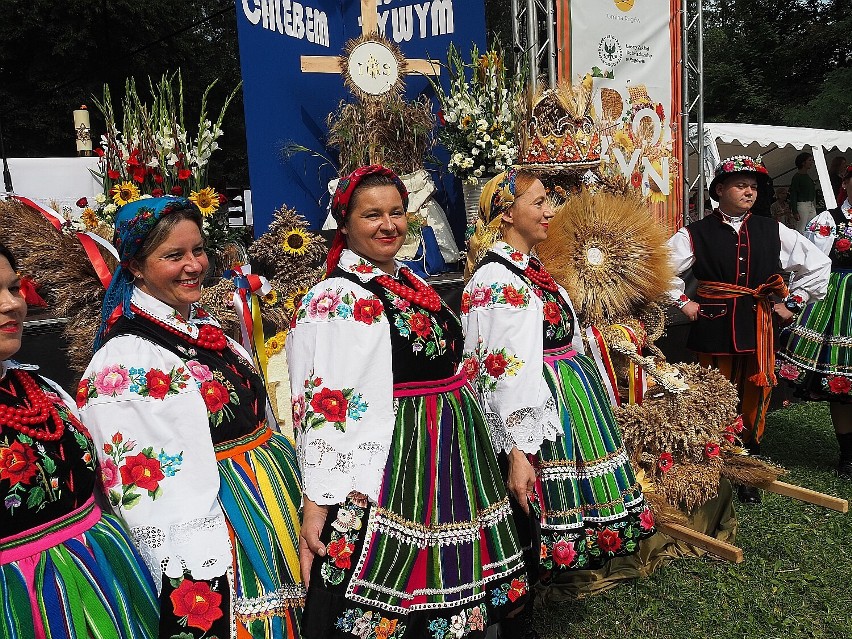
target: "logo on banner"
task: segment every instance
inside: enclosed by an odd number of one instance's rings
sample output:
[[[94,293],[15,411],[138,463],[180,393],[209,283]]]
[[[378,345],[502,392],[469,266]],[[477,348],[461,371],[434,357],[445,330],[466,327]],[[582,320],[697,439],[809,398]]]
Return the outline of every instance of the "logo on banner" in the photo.
[[[616,66],[623,59],[623,49],[621,44],[615,36],[607,35],[602,38],[598,47],[598,53],[601,60],[605,65],[612,67]]]
[[[614,0],[614,3],[617,8],[623,12],[629,12],[634,6],[635,0]]]

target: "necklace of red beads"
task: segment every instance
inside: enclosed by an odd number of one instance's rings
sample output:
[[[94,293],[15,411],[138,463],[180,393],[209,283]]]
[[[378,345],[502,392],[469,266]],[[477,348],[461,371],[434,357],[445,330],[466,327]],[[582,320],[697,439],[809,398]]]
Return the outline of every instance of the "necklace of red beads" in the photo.
[[[178,336],[190,343],[203,349],[221,352],[227,347],[227,339],[222,329],[216,326],[209,324],[202,324],[198,325],[198,336],[194,338],[182,331],[153,316],[141,309],[133,305],[132,310],[136,313],[142,314],[145,318],[169,332]]]
[[[10,370],[9,374],[17,379],[24,391],[28,406],[11,406],[0,403],[0,426],[12,428],[35,440],[42,441],[55,441],[61,438],[65,429],[65,425],[53,403],[30,375],[18,370]],[[51,420],[56,428],[51,432],[48,425]],[[43,424],[43,428],[35,427]]]
[[[525,276],[541,288],[553,292],[557,291],[558,287],[554,279],[538,260],[534,260],[531,258],[524,272]]]
[[[407,268],[400,268],[400,274],[404,276],[413,287],[413,288],[395,280],[387,275],[376,277],[376,281],[383,287],[402,298],[416,305],[433,312],[440,310],[442,304],[440,296],[432,287],[416,278]]]

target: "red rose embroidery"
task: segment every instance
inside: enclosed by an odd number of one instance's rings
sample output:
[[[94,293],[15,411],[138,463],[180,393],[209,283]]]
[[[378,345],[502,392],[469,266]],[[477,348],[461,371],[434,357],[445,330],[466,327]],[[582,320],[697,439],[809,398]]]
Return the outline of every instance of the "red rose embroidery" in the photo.
[[[85,404],[88,398],[89,388],[89,383],[88,379],[84,379],[79,382],[76,397],[76,403],[78,408],[82,408]]]
[[[485,358],[484,363],[486,370],[491,377],[498,378],[505,373],[508,363],[505,357],[500,353],[492,353]]]
[[[465,291],[462,295],[461,304],[461,313],[465,314],[469,313],[471,306],[471,297],[469,293]]]
[[[212,380],[202,383],[200,390],[206,406],[210,413],[216,413],[221,410],[230,400],[229,392],[225,386],[216,380]]]
[[[170,598],[174,608],[174,612],[177,617],[186,617],[186,622],[188,626],[201,629],[206,632],[212,627],[212,623],[223,616],[221,608],[222,595],[211,590],[210,586],[205,582],[195,582],[185,578],[177,589],[171,593]]]
[[[129,456],[125,458],[125,464],[119,468],[123,485],[130,485],[134,484],[143,490],[156,491],[159,486],[159,483],[164,477],[159,460],[155,458],[150,458],[141,453],[134,456]]]
[[[780,366],[779,375],[783,378],[793,381],[799,378],[800,372],[798,368],[794,364],[785,363]]]
[[[507,597],[513,602],[517,601],[522,596],[527,592],[527,585],[526,581],[518,579],[513,579],[510,585],[510,589],[507,593]]]
[[[831,233],[831,229],[829,225],[821,225],[819,228],[819,235],[824,237],[828,237]]]
[[[559,540],[553,547],[552,555],[555,562],[561,566],[568,566],[575,560],[577,553],[574,547],[574,544],[565,540]]]
[[[849,251],[852,246],[852,241],[846,238],[841,238],[836,241],[834,245],[835,249],[839,252],[845,252]]]
[[[503,294],[505,299],[507,303],[514,307],[518,307],[524,304],[524,296],[516,289],[512,286],[505,286],[503,290]]]
[[[598,547],[603,551],[609,553],[617,552],[622,547],[622,541],[617,531],[609,529],[604,529],[598,532],[597,539]]]
[[[368,324],[372,324],[383,314],[383,304],[376,298],[368,299],[357,299],[354,306],[354,320]]]
[[[555,325],[561,322],[561,311],[559,306],[556,302],[550,301],[545,303],[544,308],[544,315],[545,319],[550,325]]]
[[[340,423],[345,421],[348,408],[348,401],[341,391],[323,388],[320,392],[314,395],[311,400],[311,406],[314,412],[321,413],[327,421]]]
[[[649,531],[654,527],[655,523],[655,519],[652,511],[648,507],[640,513],[639,521],[640,525],[643,531]]]
[[[9,446],[0,448],[0,480],[8,479],[13,486],[19,483],[26,484],[37,473],[36,458],[34,451],[20,442],[16,440]]]
[[[673,458],[671,454],[666,451],[659,456],[658,461],[658,466],[663,473],[664,473],[671,469],[673,465]]]
[[[332,542],[327,547],[329,556],[333,559],[336,567],[343,569],[349,569],[351,566],[351,556],[354,551],[354,544],[348,544],[345,537],[342,537]]]
[[[840,376],[836,376],[828,379],[828,385],[831,392],[837,394],[848,394],[852,389],[852,381],[845,377]]]
[[[523,260],[524,254],[518,251],[514,251],[514,252],[510,254],[510,258],[514,261],[519,262]]]
[[[370,264],[364,263],[360,263],[355,266],[355,271],[364,274],[368,273],[372,273],[374,267]]]
[[[474,357],[470,357],[465,359],[463,363],[463,368],[465,373],[468,380],[472,380],[478,375],[479,371],[479,364],[478,360]]]
[[[430,318],[426,314],[418,312],[412,315],[408,322],[411,329],[418,337],[427,338],[432,332],[432,328]]]
[[[163,399],[168,393],[171,387],[171,377],[164,372],[156,369],[151,369],[145,375],[147,383],[148,391],[149,396],[158,399]]]

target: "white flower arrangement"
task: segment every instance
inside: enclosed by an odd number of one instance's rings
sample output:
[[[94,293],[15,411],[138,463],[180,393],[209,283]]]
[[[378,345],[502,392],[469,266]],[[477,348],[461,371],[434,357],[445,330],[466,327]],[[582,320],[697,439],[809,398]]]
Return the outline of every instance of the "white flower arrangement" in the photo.
[[[475,183],[477,178],[493,176],[511,166],[517,157],[516,133],[517,121],[513,107],[520,92],[521,83],[518,77],[511,86],[507,86],[504,62],[499,51],[492,49],[481,55],[475,44],[471,51],[472,64],[465,63],[456,48],[451,43],[448,53],[448,67],[450,78],[450,90],[447,94],[439,83],[433,83],[441,108],[437,117],[441,126],[438,134],[439,140],[450,152],[448,170],[466,182]]]

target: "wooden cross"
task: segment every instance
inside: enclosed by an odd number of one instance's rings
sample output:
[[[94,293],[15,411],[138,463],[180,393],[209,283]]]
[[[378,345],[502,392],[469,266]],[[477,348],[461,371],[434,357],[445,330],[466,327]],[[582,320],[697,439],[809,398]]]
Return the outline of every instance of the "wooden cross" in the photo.
[[[321,73],[340,74],[339,56],[301,56],[301,71],[308,73]],[[369,35],[378,33],[378,17],[377,0],[360,0],[361,10],[362,35]],[[406,59],[407,65],[406,74],[417,73],[424,75],[440,75],[440,67],[438,61],[427,59]]]

